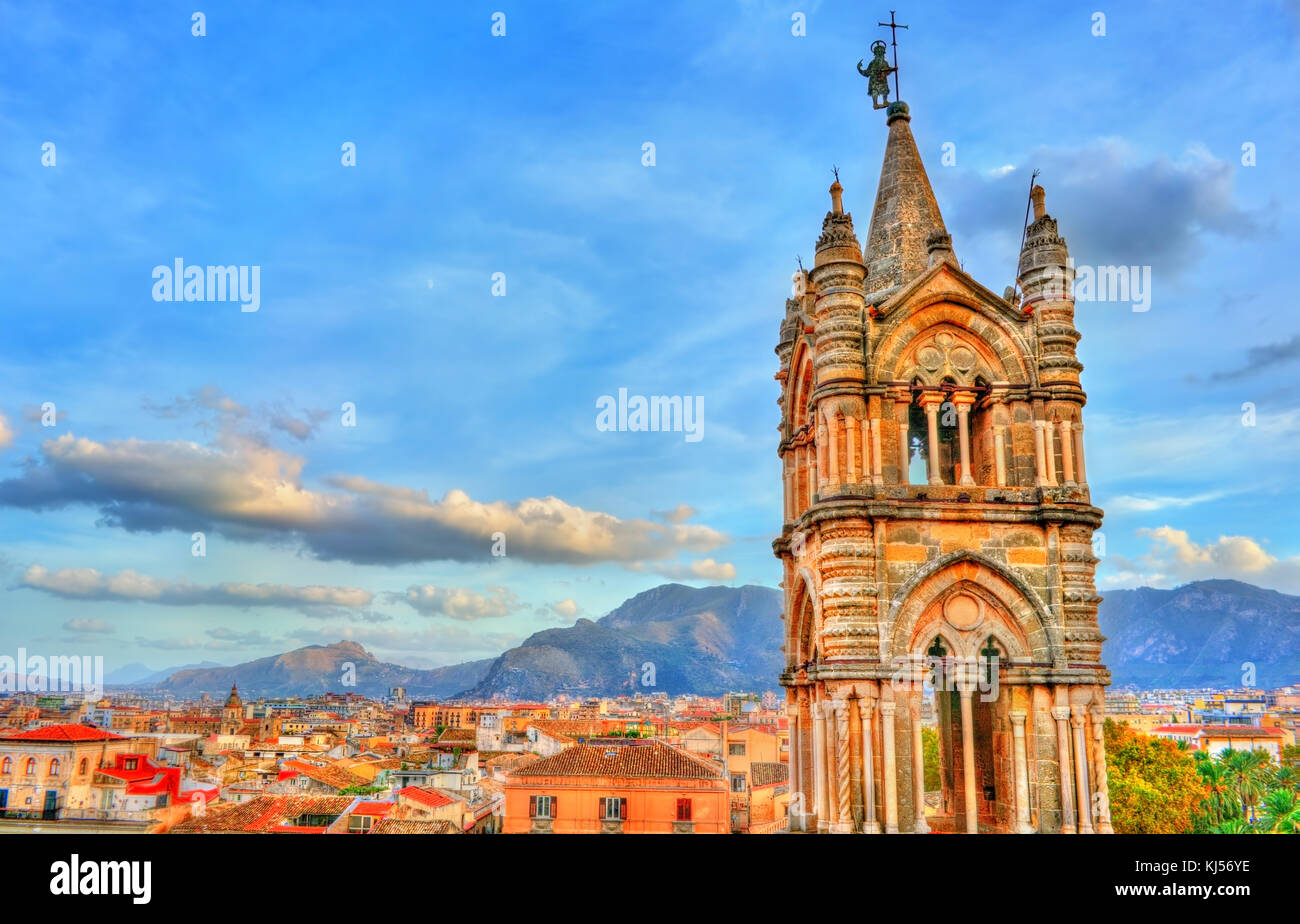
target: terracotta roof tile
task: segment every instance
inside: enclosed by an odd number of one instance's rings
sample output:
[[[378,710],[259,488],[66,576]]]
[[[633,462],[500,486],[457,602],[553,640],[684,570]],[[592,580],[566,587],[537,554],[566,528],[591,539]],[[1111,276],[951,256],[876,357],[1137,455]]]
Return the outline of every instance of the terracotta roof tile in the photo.
[[[454,800],[438,791],[415,786],[409,786],[395,792],[397,796],[409,799],[431,808],[435,808],[451,804]]]
[[[462,833],[454,822],[443,820],[420,821],[384,818],[374,824],[370,829],[369,834],[457,834]]]
[[[267,833],[286,826],[282,822],[305,815],[341,815],[354,801],[352,797],[343,796],[310,797],[300,796],[262,796],[249,801],[211,808],[205,815],[192,817],[172,828],[170,833]]]
[[[89,726],[77,724],[58,724],[0,736],[7,740],[18,740],[56,742],[94,741],[111,740],[124,740],[126,736],[119,735]]]
[[[650,741],[642,743],[607,746],[576,745],[556,754],[510,772],[507,778],[512,780],[524,777],[592,776],[622,778],[718,779],[720,770],[718,766],[658,741]]]

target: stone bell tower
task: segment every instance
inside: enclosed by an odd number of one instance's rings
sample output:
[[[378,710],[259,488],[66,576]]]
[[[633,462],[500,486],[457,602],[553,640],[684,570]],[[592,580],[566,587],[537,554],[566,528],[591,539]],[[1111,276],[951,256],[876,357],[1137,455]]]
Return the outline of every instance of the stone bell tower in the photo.
[[[1111,831],[1102,730],[1103,687],[1110,681],[1102,660],[1091,538],[1103,515],[1091,502],[1084,466],[1081,375],[1065,242],[1045,209],[1043,188],[1033,188],[1034,219],[1027,230],[1015,284],[999,296],[962,271],[912,134],[907,104],[887,103],[884,159],[863,251],[836,177],[811,269],[798,271],[778,337],[784,525],[773,547],[783,566],[787,709],[791,722],[791,828],[841,833],[976,832],[1107,833]],[[923,728],[939,734],[939,783],[924,785]]]

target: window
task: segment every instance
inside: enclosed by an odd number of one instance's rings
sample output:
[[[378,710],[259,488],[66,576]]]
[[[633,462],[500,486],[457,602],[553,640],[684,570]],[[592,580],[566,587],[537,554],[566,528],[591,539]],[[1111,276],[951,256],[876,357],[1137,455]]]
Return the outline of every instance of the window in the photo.
[[[85,775],[88,771],[88,758],[84,758],[80,761],[78,773],[81,775]]]
[[[373,817],[353,815],[349,817],[348,833],[353,834],[367,833],[373,824]]]
[[[54,758],[49,762],[48,775],[54,777],[59,776],[61,765],[59,759]]]
[[[734,756],[745,756],[745,743],[732,743],[728,745],[729,755]]]
[[[36,772],[36,762],[35,758],[28,758],[25,765],[25,775],[34,776]]]
[[[543,795],[539,796],[530,796],[529,818],[542,819],[551,819],[556,818],[557,798],[553,796]]]
[[[688,798],[679,798],[676,803],[676,820],[680,822],[688,822],[692,820],[692,800]]]
[[[5,757],[0,765],[0,774],[5,775],[10,775],[12,772],[12,759],[9,757]]]
[[[613,797],[604,797],[602,800],[602,816],[605,821],[619,821],[626,820],[627,814],[627,801],[625,798]]]
[[[731,788],[733,792],[746,792],[746,782],[745,775],[741,773],[732,774],[731,783]]]
[[[129,758],[124,761],[124,770],[135,770],[138,766],[138,758]]]

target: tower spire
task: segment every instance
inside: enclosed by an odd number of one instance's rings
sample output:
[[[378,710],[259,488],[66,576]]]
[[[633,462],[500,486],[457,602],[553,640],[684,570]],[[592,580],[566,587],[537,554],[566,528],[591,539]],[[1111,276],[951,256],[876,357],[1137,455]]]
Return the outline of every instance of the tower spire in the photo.
[[[868,303],[878,305],[893,291],[928,268],[930,247],[927,241],[932,235],[948,237],[940,209],[910,128],[910,113],[906,103],[895,101],[888,105],[888,134],[876,198],[866,239],[865,256],[867,279]]]

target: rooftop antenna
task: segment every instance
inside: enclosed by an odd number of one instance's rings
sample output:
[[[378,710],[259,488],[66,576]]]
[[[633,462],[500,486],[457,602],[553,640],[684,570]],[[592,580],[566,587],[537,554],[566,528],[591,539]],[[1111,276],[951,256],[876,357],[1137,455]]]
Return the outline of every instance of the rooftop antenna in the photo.
[[[1040,174],[1039,169],[1033,169],[1029,185],[1029,193],[1027,199],[1025,216],[1022,231],[1022,238],[1017,256],[1017,269],[1014,275],[1015,279],[1014,292],[1018,294],[1020,290],[1019,269],[1019,256],[1023,251],[1024,245],[1027,235],[1027,229],[1029,222],[1030,209],[1032,205],[1032,192],[1037,179]]]

